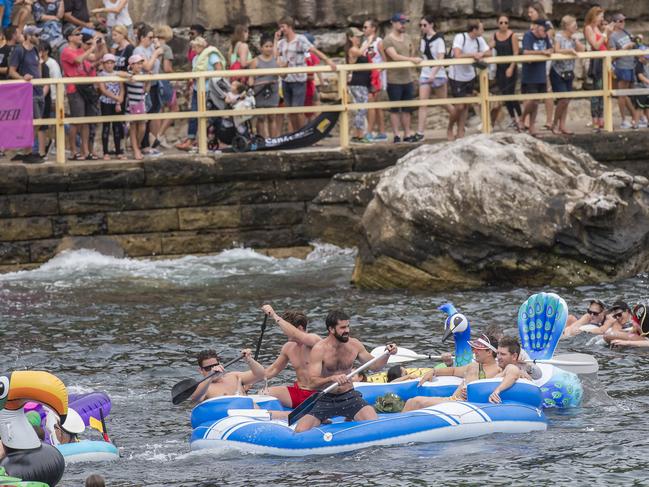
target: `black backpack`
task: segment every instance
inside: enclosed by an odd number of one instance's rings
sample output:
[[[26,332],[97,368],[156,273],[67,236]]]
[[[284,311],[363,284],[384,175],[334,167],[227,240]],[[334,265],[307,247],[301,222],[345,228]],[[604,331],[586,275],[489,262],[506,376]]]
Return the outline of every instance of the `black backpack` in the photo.
[[[444,34],[437,32],[436,32],[434,36],[430,39],[427,42],[425,36],[421,39],[425,41],[424,55],[426,56],[427,60],[431,60],[435,59],[432,52],[431,47],[431,46],[436,40],[441,38],[444,42]],[[447,57],[447,55],[445,52],[445,57]]]
[[[453,58],[454,57],[453,52],[453,46],[451,45],[445,57],[449,59]],[[467,38],[467,34],[463,32],[463,39],[462,47],[463,49],[466,44]],[[480,47],[479,38],[476,38],[475,40],[477,44],[477,52],[480,52]]]

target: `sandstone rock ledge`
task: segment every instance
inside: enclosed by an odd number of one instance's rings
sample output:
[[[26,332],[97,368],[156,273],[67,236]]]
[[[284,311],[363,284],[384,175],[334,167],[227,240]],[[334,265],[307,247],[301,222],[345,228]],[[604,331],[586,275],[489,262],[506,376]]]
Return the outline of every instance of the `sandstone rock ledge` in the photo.
[[[456,142],[432,146],[422,146],[403,157],[396,166],[384,171],[362,219],[362,239],[352,280],[358,286],[368,288],[408,288],[433,290],[466,289],[491,285],[540,286],[572,286],[624,278],[649,269],[649,179],[620,170],[611,170],[575,146],[553,146],[526,135],[499,134],[490,136],[479,135]]]

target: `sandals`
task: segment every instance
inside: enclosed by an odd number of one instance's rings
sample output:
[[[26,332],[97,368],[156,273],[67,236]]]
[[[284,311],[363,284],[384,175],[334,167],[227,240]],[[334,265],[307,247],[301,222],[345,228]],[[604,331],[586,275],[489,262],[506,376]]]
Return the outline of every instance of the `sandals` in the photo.
[[[71,161],[77,161],[84,160],[84,159],[80,153],[75,153],[68,159]]]
[[[96,155],[92,153],[89,153],[85,158],[85,160],[92,161],[94,161],[99,160],[99,156]]]

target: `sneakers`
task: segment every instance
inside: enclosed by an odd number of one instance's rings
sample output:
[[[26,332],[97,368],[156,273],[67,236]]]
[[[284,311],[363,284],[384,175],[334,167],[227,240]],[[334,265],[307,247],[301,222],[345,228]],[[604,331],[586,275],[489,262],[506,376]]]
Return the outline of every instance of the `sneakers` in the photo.
[[[421,133],[418,132],[414,134],[413,139],[414,137],[414,142],[418,142],[424,139],[425,137],[425,135]]]
[[[25,156],[23,160],[24,163],[29,164],[34,164],[43,163],[46,161],[45,160],[41,155],[37,154],[30,154],[26,156]]]
[[[400,136],[396,135],[395,135],[393,139],[393,143],[396,144],[401,143],[401,139]]]
[[[152,150],[153,149],[156,149],[161,146],[161,143],[159,139],[157,138],[156,137],[151,145]]]
[[[160,136],[158,139],[159,145],[166,149],[170,149],[173,148],[172,144],[170,144],[167,140],[165,136]]]
[[[629,129],[633,128],[633,125],[629,122],[627,120],[623,120],[620,125],[620,129]]]
[[[371,140],[378,142],[384,142],[388,140],[388,138],[387,134],[383,133],[379,133],[374,136],[371,137]]]
[[[637,128],[647,128],[649,124],[648,123],[646,118],[641,118],[638,123]]]
[[[360,143],[364,144],[369,143],[372,141],[368,138],[367,134],[366,136],[360,137],[353,137],[351,138],[351,142],[356,143]]]
[[[422,140],[424,136],[420,134],[414,134],[404,138],[404,142],[410,143],[414,143],[420,141],[418,140]]]
[[[160,156],[161,154],[161,152],[154,148],[151,148],[147,150],[146,149],[142,151],[145,156],[153,157]]]

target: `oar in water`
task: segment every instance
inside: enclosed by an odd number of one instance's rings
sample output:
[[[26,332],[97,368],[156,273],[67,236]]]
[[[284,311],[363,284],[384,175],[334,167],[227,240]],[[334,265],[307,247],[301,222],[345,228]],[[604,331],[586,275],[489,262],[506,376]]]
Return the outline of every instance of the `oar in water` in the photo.
[[[597,372],[599,368],[597,360],[591,355],[579,353],[570,353],[568,354],[559,354],[554,356],[554,358],[545,360],[528,360],[527,363],[548,364],[556,366],[564,370],[578,374],[592,374]]]
[[[291,412],[288,417],[288,422],[289,426],[292,425],[305,415],[311,411],[317,402],[326,394],[339,387],[339,383],[333,383],[322,391],[316,393],[312,395]],[[349,373],[346,377],[350,379],[356,374],[364,371],[386,356],[389,352],[386,351],[384,346],[384,352],[379,356],[372,359]]]
[[[189,378],[181,381],[174,385],[171,392],[173,405],[177,405],[183,402],[193,394],[199,385],[205,381],[210,380],[224,373],[221,371],[214,371],[199,381]],[[239,356],[231,360],[222,366],[224,369],[236,362],[240,361],[243,357],[243,355],[239,355]]]
[[[404,363],[419,360],[437,360],[441,359],[441,355],[425,355],[419,354],[409,349],[399,346],[397,354],[391,355],[388,361],[389,364],[393,364]],[[380,346],[375,348],[371,351],[371,355],[375,357],[379,357],[383,355],[385,348]]]

